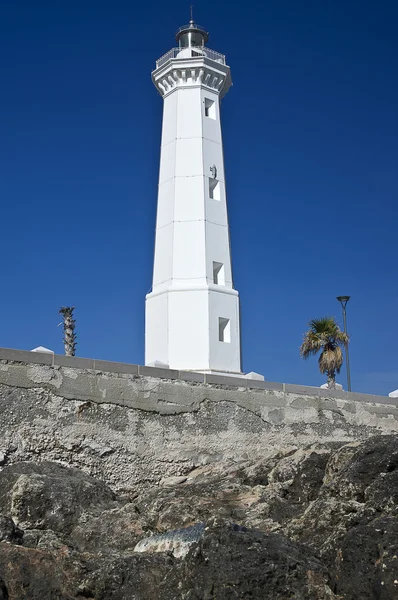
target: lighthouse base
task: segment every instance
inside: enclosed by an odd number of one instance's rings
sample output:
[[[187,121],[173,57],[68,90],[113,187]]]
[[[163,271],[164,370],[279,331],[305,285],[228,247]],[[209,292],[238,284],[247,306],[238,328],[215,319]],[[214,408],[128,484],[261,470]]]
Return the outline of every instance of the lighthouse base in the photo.
[[[203,286],[179,287],[175,286],[148,294],[146,300],[146,321],[145,364],[149,366],[162,363],[171,369],[242,376],[240,358],[239,305],[238,293],[233,289],[220,286],[201,285]]]

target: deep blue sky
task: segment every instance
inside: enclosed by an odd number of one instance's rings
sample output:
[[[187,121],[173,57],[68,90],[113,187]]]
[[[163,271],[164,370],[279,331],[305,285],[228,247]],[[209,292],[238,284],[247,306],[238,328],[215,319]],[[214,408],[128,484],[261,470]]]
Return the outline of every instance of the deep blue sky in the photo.
[[[318,373],[316,358],[304,363],[297,350],[310,317],[342,315],[335,295],[352,295],[348,308],[353,390],[385,394],[398,387],[398,260],[398,126],[397,39],[398,5],[395,0],[337,0],[330,2],[288,0],[246,3],[197,1],[193,14],[210,32],[209,47],[226,54],[234,85],[221,104],[235,286],[241,293],[243,368],[263,373],[270,380],[320,385],[324,378]],[[76,304],[78,355],[143,364],[144,353],[144,298],[151,285],[162,103],[149,77],[156,59],[174,46],[174,30],[189,19],[188,1],[135,3],[130,0],[36,0],[3,0],[0,10],[0,167],[1,241],[0,346],[30,349],[40,344],[63,353],[59,306]]]

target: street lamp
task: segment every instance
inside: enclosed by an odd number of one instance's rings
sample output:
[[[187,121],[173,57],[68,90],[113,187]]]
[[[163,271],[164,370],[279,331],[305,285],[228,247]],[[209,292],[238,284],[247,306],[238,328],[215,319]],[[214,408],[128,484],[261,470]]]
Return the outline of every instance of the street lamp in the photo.
[[[344,331],[347,335],[346,309],[346,305],[350,299],[350,296],[338,296],[337,299],[342,305],[343,319],[344,327]],[[347,379],[347,383],[348,391],[351,391],[351,384],[350,369],[349,358],[348,343],[345,344],[346,354],[346,365]]]

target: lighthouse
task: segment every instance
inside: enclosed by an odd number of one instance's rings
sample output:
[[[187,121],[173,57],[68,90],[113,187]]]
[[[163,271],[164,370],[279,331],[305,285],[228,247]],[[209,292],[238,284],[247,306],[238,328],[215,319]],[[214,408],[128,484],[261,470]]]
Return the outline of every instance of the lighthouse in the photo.
[[[163,114],[152,291],[146,296],[145,335],[145,364],[150,365],[161,365],[178,370],[241,374],[239,303],[239,295],[233,286],[220,113],[220,102],[231,86],[230,70],[224,55],[207,48],[208,32],[191,19],[190,23],[180,28],[175,35],[179,47],[173,48],[158,60],[151,79],[163,99]]]

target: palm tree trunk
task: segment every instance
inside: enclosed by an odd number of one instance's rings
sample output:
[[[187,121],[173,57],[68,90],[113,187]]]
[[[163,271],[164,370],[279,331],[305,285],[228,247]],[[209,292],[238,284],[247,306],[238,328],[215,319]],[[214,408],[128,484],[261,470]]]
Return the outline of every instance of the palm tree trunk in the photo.
[[[75,321],[73,318],[73,311],[75,307],[61,307],[59,312],[63,317],[64,347],[65,351],[65,355],[70,356],[75,356],[76,344]]]
[[[328,371],[328,389],[336,389],[335,372],[334,370],[330,370],[332,371]]]

